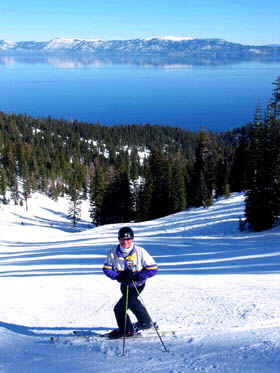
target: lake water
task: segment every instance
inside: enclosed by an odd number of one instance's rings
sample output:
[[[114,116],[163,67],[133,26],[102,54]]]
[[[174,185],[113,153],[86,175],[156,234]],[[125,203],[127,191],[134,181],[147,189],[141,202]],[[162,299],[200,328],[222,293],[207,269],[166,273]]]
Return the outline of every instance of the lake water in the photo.
[[[93,123],[99,122],[106,125],[121,124],[141,124],[146,123],[175,126],[190,130],[197,130],[204,125],[215,132],[238,127],[247,123],[254,118],[256,106],[260,105],[264,109],[272,95],[273,83],[280,74],[280,63],[245,62],[210,65],[206,64],[174,63],[170,62],[164,63],[137,61],[118,62],[107,59],[81,58],[73,58],[66,56],[17,57],[0,55],[0,110],[9,113],[23,113],[39,117],[51,116],[60,119],[85,121]]]

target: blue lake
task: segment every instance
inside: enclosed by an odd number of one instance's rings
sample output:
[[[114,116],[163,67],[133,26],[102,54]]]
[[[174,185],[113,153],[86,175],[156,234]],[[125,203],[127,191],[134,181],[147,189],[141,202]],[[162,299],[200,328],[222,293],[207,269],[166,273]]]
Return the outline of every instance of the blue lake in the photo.
[[[39,117],[45,117],[49,115],[58,119],[76,120],[107,125],[120,124],[140,124],[147,123],[174,126],[194,131],[205,126],[214,131],[221,131],[241,126],[253,120],[257,104],[264,110],[272,95],[273,83],[280,74],[280,62],[269,63],[253,62],[246,62],[211,65],[199,65],[183,63],[153,63],[113,62],[108,59],[81,59],[62,56],[26,57],[0,56],[0,110],[9,113],[23,113]]]

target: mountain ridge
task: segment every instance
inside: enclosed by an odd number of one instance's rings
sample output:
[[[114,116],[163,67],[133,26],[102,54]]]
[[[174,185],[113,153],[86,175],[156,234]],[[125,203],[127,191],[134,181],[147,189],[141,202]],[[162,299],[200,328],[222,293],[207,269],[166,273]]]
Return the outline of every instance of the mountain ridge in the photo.
[[[75,38],[57,38],[47,41],[21,41],[15,42],[7,40],[0,40],[0,53],[40,52],[45,53],[55,53],[59,52],[74,53],[106,54],[131,55],[155,55],[178,56],[214,56],[218,57],[228,56],[237,58],[248,57],[280,57],[280,46],[268,45],[259,46],[251,45],[245,45],[238,43],[229,42],[225,40],[211,38],[207,39],[203,39],[188,37],[176,37],[168,36],[166,37],[159,37],[138,39],[118,40],[87,39]]]

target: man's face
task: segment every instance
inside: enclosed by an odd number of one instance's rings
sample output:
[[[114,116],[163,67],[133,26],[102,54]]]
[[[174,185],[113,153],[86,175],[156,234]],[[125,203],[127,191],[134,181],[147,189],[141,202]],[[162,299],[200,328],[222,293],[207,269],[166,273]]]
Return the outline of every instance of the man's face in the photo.
[[[124,249],[128,248],[132,245],[132,241],[134,240],[130,239],[119,239],[119,240],[121,247],[125,248]]]

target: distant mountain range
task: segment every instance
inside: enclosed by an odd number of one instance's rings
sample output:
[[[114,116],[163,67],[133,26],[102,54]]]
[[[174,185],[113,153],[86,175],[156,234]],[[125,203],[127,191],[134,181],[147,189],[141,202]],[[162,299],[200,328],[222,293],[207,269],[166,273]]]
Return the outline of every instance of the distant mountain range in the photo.
[[[244,45],[230,42],[220,39],[198,39],[187,37],[161,37],[157,38],[136,39],[128,40],[113,40],[107,41],[96,39],[58,38],[48,41],[22,41],[16,42],[4,40],[0,40],[0,54],[10,54],[26,52],[47,53],[66,53],[104,55],[162,56],[183,57],[199,57],[232,58],[238,59],[251,58],[280,58],[280,45],[266,45],[262,46]]]

